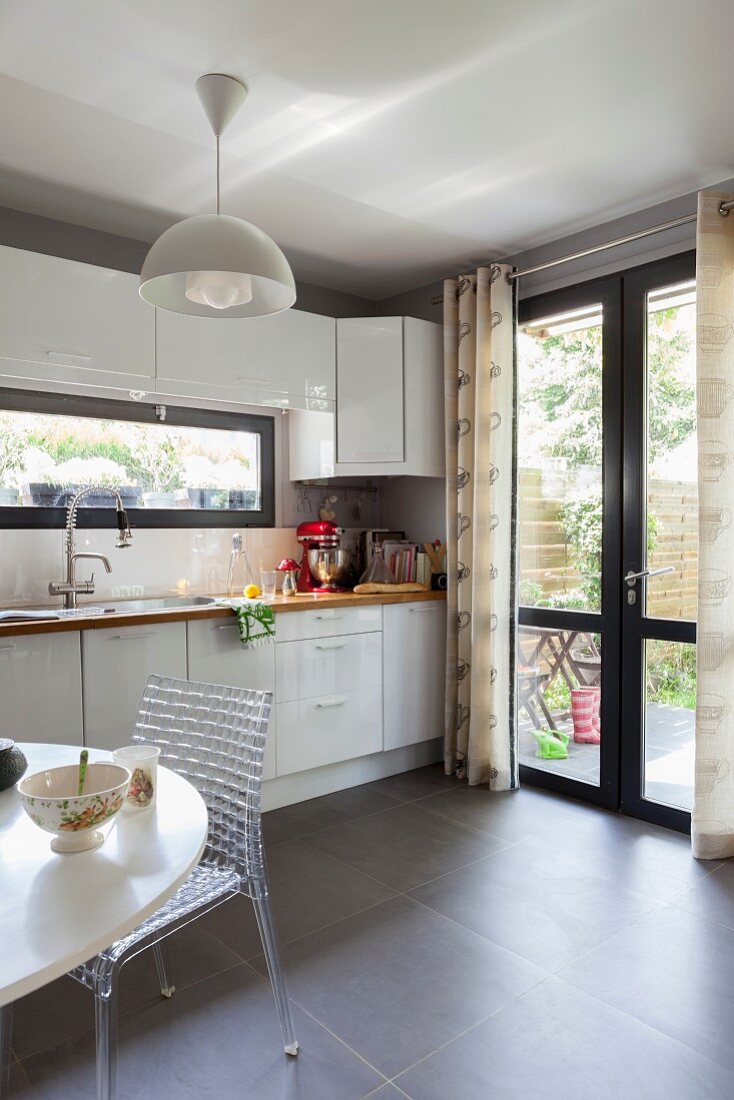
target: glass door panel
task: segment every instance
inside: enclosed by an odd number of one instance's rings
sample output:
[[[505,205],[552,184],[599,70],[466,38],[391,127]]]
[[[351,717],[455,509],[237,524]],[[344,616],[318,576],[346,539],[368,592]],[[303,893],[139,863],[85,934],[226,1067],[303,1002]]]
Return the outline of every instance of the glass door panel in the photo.
[[[695,332],[696,311],[694,282],[647,292],[646,333],[646,454],[647,476],[646,544],[647,566],[653,575],[647,580],[645,614],[648,618],[696,620],[698,519]],[[717,515],[711,514],[709,528],[713,540],[731,520],[731,512],[726,508]],[[716,402],[716,393],[703,395],[706,401]]]
[[[690,812],[692,808],[693,791],[696,705],[696,647],[692,644],[649,639],[645,644],[645,681],[643,798],[657,803]],[[703,719],[713,731],[724,713],[714,697]]]
[[[610,762],[616,755],[616,711],[612,705],[618,673],[603,657],[606,633],[619,613],[604,578],[610,551],[606,533],[614,528],[619,495],[608,492],[611,471],[607,419],[615,414],[614,387],[609,388],[614,369],[615,340],[609,341],[606,319],[619,313],[610,284],[597,284],[598,298],[591,287],[551,295],[530,304],[518,327],[518,558],[520,617],[516,650],[519,748],[522,770],[532,771],[533,780],[607,805],[613,783],[603,784],[603,744]],[[607,746],[601,731],[607,724],[612,731]]]

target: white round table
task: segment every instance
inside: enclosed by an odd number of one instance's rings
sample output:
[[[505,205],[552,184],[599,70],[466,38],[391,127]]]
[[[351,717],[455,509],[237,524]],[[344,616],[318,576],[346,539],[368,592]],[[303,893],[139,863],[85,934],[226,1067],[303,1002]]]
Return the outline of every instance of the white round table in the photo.
[[[50,849],[52,835],[39,829],[25,813],[15,787],[0,793],[0,1006],[6,1005],[57,978],[126,934],[172,896],[198,863],[207,836],[207,812],[201,796],[189,782],[165,768],[158,767],[157,804],[153,810],[136,813],[121,811],[104,831],[105,843],[94,851],[58,854]],[[79,747],[42,744],[20,744],[28,760],[28,775],[46,768],[78,762]],[[110,752],[89,749],[90,762],[111,760]]]

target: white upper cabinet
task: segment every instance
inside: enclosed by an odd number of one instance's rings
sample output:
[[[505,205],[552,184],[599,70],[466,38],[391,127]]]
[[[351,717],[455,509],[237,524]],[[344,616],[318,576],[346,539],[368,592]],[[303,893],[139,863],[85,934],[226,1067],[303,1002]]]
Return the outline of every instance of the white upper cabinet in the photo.
[[[187,316],[165,311],[157,311],[157,392],[161,394],[199,397],[300,409],[332,410],[335,396],[335,322],[333,318],[291,309],[271,316],[242,319],[213,319]]]
[[[21,379],[150,391],[155,373],[155,311],[138,297],[138,276],[46,255],[0,246],[0,373],[6,380]]]
[[[336,461],[338,465],[373,463],[403,463],[405,459],[403,334],[403,320],[399,317],[339,319],[337,323],[337,387],[338,399],[336,424],[337,438]]]
[[[404,475],[439,477],[445,476],[443,348],[442,329],[438,324],[408,317],[338,319],[337,324],[337,391],[336,414],[303,412],[289,418],[289,479],[304,480],[329,476],[357,476]]]

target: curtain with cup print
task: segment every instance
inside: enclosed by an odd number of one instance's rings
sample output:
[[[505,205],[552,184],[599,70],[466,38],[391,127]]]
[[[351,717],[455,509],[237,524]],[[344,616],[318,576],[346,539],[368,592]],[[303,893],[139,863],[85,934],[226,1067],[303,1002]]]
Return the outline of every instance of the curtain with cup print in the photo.
[[[734,200],[734,195],[711,191],[700,193],[698,202],[696,294],[697,302],[697,386],[699,481],[699,542],[695,792],[692,819],[693,855],[701,859],[734,857],[734,527],[730,526],[734,501],[734,210],[726,217],[719,213],[720,202]]]
[[[494,790],[509,790],[518,787],[518,764],[515,722],[515,642],[516,606],[515,573],[516,443],[515,438],[514,285],[505,278],[512,268],[494,263],[470,275],[444,281],[445,407],[446,411],[448,628],[445,733],[445,767],[447,774],[466,776],[470,785],[487,784]]]

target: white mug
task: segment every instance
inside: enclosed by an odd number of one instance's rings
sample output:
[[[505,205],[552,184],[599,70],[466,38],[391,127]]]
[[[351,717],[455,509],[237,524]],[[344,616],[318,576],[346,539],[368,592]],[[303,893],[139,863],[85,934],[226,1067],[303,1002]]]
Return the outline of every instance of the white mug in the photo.
[[[159,747],[146,744],[136,744],[122,747],[113,752],[113,758],[116,763],[129,769],[131,773],[131,780],[122,810],[135,812],[147,809],[155,805],[157,789],[157,762],[161,751]]]

